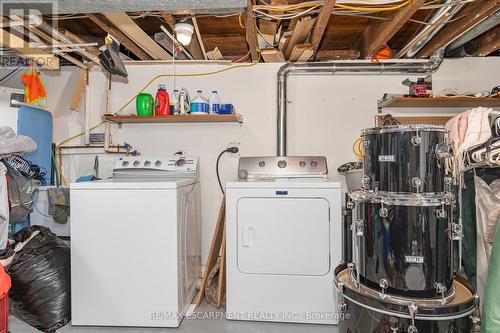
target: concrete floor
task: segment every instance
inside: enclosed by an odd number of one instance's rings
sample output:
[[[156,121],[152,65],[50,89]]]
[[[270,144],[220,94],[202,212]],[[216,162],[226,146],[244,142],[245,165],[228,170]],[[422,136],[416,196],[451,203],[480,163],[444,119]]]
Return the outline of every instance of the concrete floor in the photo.
[[[228,321],[224,319],[193,319],[185,318],[178,329],[152,328],[138,329],[140,328],[94,327],[73,327],[69,324],[57,331],[57,333],[87,332],[98,333],[107,333],[128,332],[151,333],[163,332],[169,330],[181,333],[188,332],[213,332],[222,333],[226,332],[237,333],[279,333],[283,332],[292,333],[306,332],[311,333],[337,333],[339,332],[336,326],[320,325],[291,324],[279,323]],[[38,333],[39,331],[33,328],[16,318],[12,316],[9,319],[9,331],[12,333]],[[214,307],[204,304],[198,311],[204,314],[197,317],[221,317],[216,313],[222,313]]]

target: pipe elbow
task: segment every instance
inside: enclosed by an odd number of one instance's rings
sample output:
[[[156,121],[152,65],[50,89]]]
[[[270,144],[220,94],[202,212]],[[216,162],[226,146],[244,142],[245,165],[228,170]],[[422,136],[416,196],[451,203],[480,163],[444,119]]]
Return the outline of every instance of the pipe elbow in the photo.
[[[287,63],[280,67],[280,68],[277,73],[278,79],[280,81],[285,79],[291,71],[292,64],[291,63]]]
[[[429,60],[429,62],[427,66],[428,71],[433,72],[435,72],[440,66],[443,61],[445,52],[445,48],[441,48],[436,51],[436,52],[432,54]]]

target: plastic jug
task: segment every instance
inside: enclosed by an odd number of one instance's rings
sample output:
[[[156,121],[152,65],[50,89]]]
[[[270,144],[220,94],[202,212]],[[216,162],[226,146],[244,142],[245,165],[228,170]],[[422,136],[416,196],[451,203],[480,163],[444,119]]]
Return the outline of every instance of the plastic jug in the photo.
[[[170,101],[170,112],[172,115],[179,114],[180,114],[179,107],[178,109],[179,99],[179,90],[174,90],[171,96]]]
[[[191,101],[191,114],[208,114],[209,110],[209,104],[205,98],[204,98],[201,90],[197,90],[197,95],[195,99]]]
[[[151,94],[147,93],[140,93],[136,98],[136,111],[138,116],[153,116],[154,100]]]
[[[159,84],[158,89],[156,96],[155,103],[155,115],[158,116],[166,116],[171,114],[170,109],[170,105],[169,96],[167,91],[165,85]]]
[[[213,90],[211,95],[209,99],[209,113],[212,114],[217,114],[219,113],[220,101],[217,91]]]

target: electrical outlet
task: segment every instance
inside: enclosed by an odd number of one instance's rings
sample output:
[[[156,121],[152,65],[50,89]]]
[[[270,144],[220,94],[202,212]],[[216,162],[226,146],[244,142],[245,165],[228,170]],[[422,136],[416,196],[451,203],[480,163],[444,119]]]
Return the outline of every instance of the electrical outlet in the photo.
[[[227,148],[234,147],[238,147],[239,150],[240,148],[240,142],[232,142],[228,144]],[[235,153],[228,152],[228,156],[232,158],[239,158],[240,156],[240,152],[238,151],[239,152]]]

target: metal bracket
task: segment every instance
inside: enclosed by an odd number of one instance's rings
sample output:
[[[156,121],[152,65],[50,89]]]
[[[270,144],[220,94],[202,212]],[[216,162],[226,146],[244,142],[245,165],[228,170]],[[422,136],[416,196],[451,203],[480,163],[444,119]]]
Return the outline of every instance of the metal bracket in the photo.
[[[452,223],[451,238],[451,240],[455,241],[459,241],[462,240],[463,236],[463,229],[461,224],[456,223]]]
[[[388,286],[388,281],[385,279],[381,279],[379,282],[379,286],[380,286],[382,290],[380,295],[381,299],[385,299],[386,295],[386,290]]]
[[[359,237],[363,237],[364,235],[364,220],[362,219],[358,219],[356,222],[356,235]]]
[[[411,138],[411,143],[415,146],[420,146],[420,145],[422,141],[421,137],[417,135]]]
[[[440,283],[435,283],[435,288],[438,294],[441,294],[441,304],[446,304],[445,295],[447,288],[444,284]]]
[[[418,333],[418,330],[415,325],[415,319],[418,309],[418,307],[414,304],[416,303],[411,303],[408,307],[409,312],[411,319],[411,324],[408,328],[407,332],[410,333]]]

